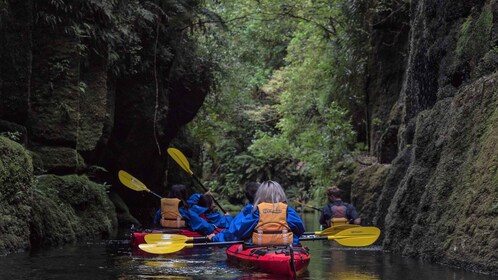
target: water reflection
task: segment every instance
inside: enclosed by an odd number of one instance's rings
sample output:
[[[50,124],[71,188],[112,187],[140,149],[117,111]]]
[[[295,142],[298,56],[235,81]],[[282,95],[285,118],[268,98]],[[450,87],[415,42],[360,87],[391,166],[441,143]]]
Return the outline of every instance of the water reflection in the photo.
[[[48,279],[52,280],[67,279],[117,279],[121,280],[148,279],[279,279],[278,276],[247,270],[226,262],[225,247],[216,247],[188,249],[169,255],[152,255],[137,251],[131,251],[129,247],[118,242],[98,242],[24,253],[13,254],[0,258],[0,279]],[[382,252],[381,247],[353,248],[343,247],[332,241],[307,241],[305,245],[309,247],[312,258],[308,270],[300,279],[306,280],[325,279],[343,280],[364,279],[402,279],[406,280],[435,279],[491,280],[493,277],[439,265],[421,262]],[[308,230],[317,230],[318,215],[306,214],[304,218]]]

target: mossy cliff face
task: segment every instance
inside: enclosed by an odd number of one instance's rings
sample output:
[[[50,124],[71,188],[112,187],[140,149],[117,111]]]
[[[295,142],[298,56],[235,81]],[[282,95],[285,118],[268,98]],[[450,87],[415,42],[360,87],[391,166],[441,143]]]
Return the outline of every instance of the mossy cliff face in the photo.
[[[406,149],[411,155],[408,161],[403,161],[402,165],[393,165],[398,169],[407,169],[398,180],[387,180],[379,202],[379,206],[376,218],[384,227],[384,244],[388,249],[408,255],[422,257],[440,262],[466,266],[470,268],[485,271],[496,271],[498,264],[496,257],[498,229],[498,190],[497,186],[498,170],[498,74],[482,78],[470,85],[465,87],[454,97],[437,102],[433,108],[418,114],[413,146]],[[388,208],[385,207],[387,201],[391,201]]]
[[[84,240],[91,240],[110,237],[114,235],[117,227],[116,209],[107,194],[109,186],[93,183],[85,176],[72,175],[62,176],[53,175],[33,176],[33,165],[28,151],[16,142],[0,136],[0,255],[35,247],[50,245],[57,245]]]
[[[87,240],[107,238],[115,234],[117,227],[117,220],[114,206],[107,195],[109,187],[91,182],[86,176],[70,175],[65,176],[47,175],[36,177],[34,189],[30,238],[33,245],[55,245],[82,240]]]
[[[368,169],[358,171],[352,181],[352,193],[362,213],[367,211],[365,222],[379,226],[382,230],[382,242],[386,249],[407,255],[486,272],[498,273],[498,211],[498,83],[496,47],[498,36],[498,4],[494,1],[410,1],[410,13],[404,20],[410,23],[410,32],[402,86],[396,103],[379,108],[378,111],[391,110],[389,115],[378,114],[381,122],[387,124],[372,151],[385,165],[387,172],[380,174]],[[371,184],[370,189],[379,190],[380,195],[362,195],[366,184]],[[378,89],[372,87],[371,97],[382,96]],[[373,208],[370,199],[376,200]],[[383,180],[376,175],[385,176]],[[379,180],[384,182],[378,187]]]
[[[211,82],[207,64],[196,57],[193,43],[181,31],[195,15],[196,1],[182,4],[180,8],[173,2],[163,1],[160,8],[145,1],[107,1],[103,4],[92,1],[24,1],[11,0],[1,2],[0,21],[0,133],[13,135],[32,152],[35,175],[54,174],[60,175],[87,174],[95,181],[112,185],[111,190],[121,197],[120,209],[125,213],[130,213],[142,221],[151,221],[151,214],[159,205],[158,200],[149,195],[128,190],[117,179],[118,170],[126,170],[144,182],[150,189],[161,194],[165,192],[167,161],[166,148],[182,126],[192,120],[205,98]],[[172,19],[183,28],[165,23]],[[125,214],[127,223],[138,220]]]
[[[26,249],[30,247],[29,236],[29,224],[31,216],[31,206],[33,202],[32,195],[33,169],[30,157],[28,153],[21,145],[6,138],[0,136],[0,256],[8,252]]]

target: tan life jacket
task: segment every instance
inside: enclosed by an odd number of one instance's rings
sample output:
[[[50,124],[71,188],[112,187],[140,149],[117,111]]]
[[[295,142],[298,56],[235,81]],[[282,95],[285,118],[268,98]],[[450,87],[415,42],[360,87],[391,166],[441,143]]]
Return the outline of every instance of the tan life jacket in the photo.
[[[293,234],[288,225],[286,220],[287,214],[287,205],[283,203],[260,203],[257,207],[259,211],[259,220],[254,230],[252,237],[253,245],[288,245],[293,243]]]
[[[330,221],[331,226],[335,226],[340,225],[348,224],[348,219],[346,218],[332,218]]]
[[[347,213],[346,215],[347,207],[344,205],[333,205],[331,208],[332,213],[332,217],[330,220],[330,224],[331,226],[335,226],[339,225],[348,224]]]
[[[161,198],[161,226],[168,228],[183,228],[186,226],[185,221],[179,212],[178,208],[181,200],[174,198]]]

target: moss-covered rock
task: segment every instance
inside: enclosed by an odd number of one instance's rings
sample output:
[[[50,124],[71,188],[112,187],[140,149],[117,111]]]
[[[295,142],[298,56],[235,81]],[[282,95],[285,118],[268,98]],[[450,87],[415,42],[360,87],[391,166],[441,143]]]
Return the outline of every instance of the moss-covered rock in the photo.
[[[498,200],[498,73],[481,79],[470,85],[462,88],[454,98],[447,98],[436,103],[434,107],[418,114],[411,157],[407,157],[408,161],[396,162],[391,172],[399,169],[407,171],[403,174],[399,174],[394,186],[390,185],[389,175],[380,201],[388,202],[389,207],[380,207],[376,219],[384,224],[384,246],[393,251],[422,258],[488,272],[497,271],[496,247],[498,232],[498,216],[496,212]],[[390,197],[390,201],[385,200]]]
[[[32,192],[33,170],[31,159],[27,151],[21,145],[6,138],[0,136],[0,255],[13,251],[26,249],[30,247],[29,238],[30,205],[32,204]]]
[[[84,160],[78,152],[77,150],[71,148],[65,147],[36,146],[32,148],[34,163],[35,170],[40,170],[46,172],[58,174],[62,174],[73,173],[77,171],[82,170],[85,166]]]
[[[352,176],[351,201],[359,213],[362,219],[362,224],[367,225],[373,224],[374,218],[377,211],[377,203],[389,171],[390,169],[390,165],[376,163],[369,166],[360,166]]]
[[[107,195],[107,186],[94,183],[85,176],[69,175],[65,176],[45,175],[37,178],[34,189],[34,199],[32,215],[31,234],[31,240],[33,245],[50,245],[61,244],[81,240],[99,238],[107,238],[114,235],[117,227],[117,223],[116,214],[114,206]]]

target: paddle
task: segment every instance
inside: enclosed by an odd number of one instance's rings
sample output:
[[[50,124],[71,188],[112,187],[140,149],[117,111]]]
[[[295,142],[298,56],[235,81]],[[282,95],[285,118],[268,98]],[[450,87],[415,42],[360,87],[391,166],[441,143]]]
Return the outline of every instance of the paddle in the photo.
[[[167,241],[180,242],[184,243],[189,241],[196,242],[204,242],[207,240],[206,237],[189,237],[171,232],[156,232],[147,234],[144,238],[147,243],[152,244],[162,242],[169,242]],[[328,228],[322,231],[310,232],[304,232],[303,235],[311,235],[328,236],[335,235],[339,232],[351,228],[356,228],[361,227],[358,225],[346,224],[344,225],[339,225]]]
[[[145,235],[144,240],[145,238],[146,243],[151,244],[166,242],[181,243],[185,243],[189,241],[198,242],[205,242],[210,241],[205,237],[188,237],[183,235],[177,234],[168,234],[152,233],[154,234],[149,234]]]
[[[360,225],[350,224],[344,224],[342,225],[338,225],[327,228],[326,229],[322,231],[310,232],[304,232],[303,235],[314,235],[325,236],[334,235],[343,230],[351,228],[356,228],[360,227]]]
[[[193,172],[190,168],[190,166],[189,162],[182,152],[175,148],[168,148],[167,151],[168,153],[179,166],[195,179],[196,182],[202,187],[205,192],[209,191],[208,190],[201,182],[199,179]],[[227,213],[221,206],[213,197],[213,200],[218,207],[222,212]]]
[[[240,244],[245,242],[243,241],[230,241],[226,242],[217,242],[195,243],[178,243],[170,242],[151,244],[139,244],[139,248],[144,251],[149,253],[156,254],[165,254],[174,253],[179,251],[185,248],[189,248],[207,246],[218,246],[227,245]]]
[[[344,246],[359,247],[368,246],[374,243],[378,238],[380,234],[380,230],[375,227],[358,227],[343,230],[334,235],[308,238],[300,238],[300,241],[330,240],[334,240]],[[153,244],[140,244],[139,248],[146,252],[156,254],[165,254],[177,252],[185,248],[189,248],[201,246],[217,246],[244,243],[244,241],[215,242],[197,243],[184,243],[190,239],[181,242],[179,237],[176,241],[170,240]]]
[[[326,240],[333,240],[340,244],[340,245],[352,247],[361,247],[368,246],[374,243],[378,238],[380,234],[380,229],[373,227],[354,227],[352,228],[346,229],[338,232],[334,235],[308,238],[300,238],[300,241]]]
[[[122,184],[131,189],[137,191],[146,191],[152,194],[161,199],[162,197],[159,195],[153,192],[149,189],[139,180],[135,178],[130,174],[122,170],[121,169],[118,173],[118,177]]]
[[[318,208],[308,205],[298,201],[299,200],[292,200],[295,202],[301,205],[306,207],[311,208],[317,211],[322,212],[322,210]]]

